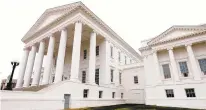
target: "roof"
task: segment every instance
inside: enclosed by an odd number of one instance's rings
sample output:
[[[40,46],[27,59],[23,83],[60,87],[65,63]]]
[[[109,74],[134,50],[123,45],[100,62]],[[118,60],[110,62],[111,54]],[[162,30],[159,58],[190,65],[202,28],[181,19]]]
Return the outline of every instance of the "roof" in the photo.
[[[66,16],[68,14],[78,9],[84,10],[87,14],[91,16],[93,20],[94,20],[103,28],[110,33],[111,37],[117,41],[125,48],[130,51],[133,55],[134,56],[140,60],[142,60],[142,57],[127,43],[116,33],[105,23],[98,17],[89,9],[81,2],[77,2],[66,5],[60,6],[53,8],[47,9],[36,22],[25,35],[22,39],[23,42],[25,42],[28,38],[33,37],[34,37],[34,35],[44,28],[45,28],[50,24],[59,20]],[[60,11],[64,13],[61,15],[60,15],[51,22],[44,26],[43,28],[39,29],[38,28],[44,21],[49,15],[51,15],[56,12],[60,12]]]

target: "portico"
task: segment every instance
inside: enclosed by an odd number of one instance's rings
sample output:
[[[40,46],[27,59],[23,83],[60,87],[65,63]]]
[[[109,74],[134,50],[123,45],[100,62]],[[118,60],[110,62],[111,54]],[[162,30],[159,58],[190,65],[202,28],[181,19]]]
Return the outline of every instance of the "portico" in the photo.
[[[95,65],[96,59],[96,54],[95,50],[96,50],[97,41],[101,42],[105,39],[101,35],[97,34],[97,32],[88,26],[79,21],[62,28],[46,37],[38,42],[34,42],[33,45],[29,46],[30,47],[25,47],[24,52],[24,56],[21,61],[26,63],[21,63],[19,74],[19,77],[16,88],[27,87],[31,86],[30,85],[29,86],[30,82],[32,86],[45,85],[49,84],[49,80],[51,80],[52,66],[54,66],[55,70],[54,84],[55,83],[57,83],[61,81],[65,74],[67,75],[67,79],[74,81],[80,81],[79,76],[80,70],[80,66],[81,66],[79,62],[82,61],[81,56],[81,48],[83,48],[82,43],[89,43],[89,65],[88,82],[92,84],[95,84],[95,80],[94,82],[95,76],[95,71],[96,63]],[[40,76],[44,57],[45,59],[45,65],[44,69],[42,82],[40,82]],[[67,53],[71,53],[72,54],[68,55],[67,54]],[[33,73],[33,79],[32,76],[32,71]],[[24,76],[24,80],[23,82],[23,78]],[[31,78],[32,78],[32,82],[31,82]]]
[[[168,62],[170,66],[171,75],[171,79],[173,79],[173,81],[177,83],[185,77],[181,74],[181,72],[179,67],[179,62],[182,62],[178,59],[185,59],[183,60],[182,61],[186,61],[189,69],[190,68],[191,71],[188,73],[188,77],[193,79],[196,80],[201,80],[204,76],[200,69],[201,69],[198,62],[198,59],[194,53],[193,48],[195,46],[201,44],[199,45],[206,43],[203,41],[199,41],[199,39],[197,40],[192,40],[192,42],[182,43],[170,45],[164,45],[160,47],[156,46],[156,47],[154,46],[153,56],[154,64],[156,66],[155,70],[156,68],[158,78],[157,78],[160,83],[163,83],[161,82],[166,80],[165,79],[162,69],[161,71],[161,66],[166,63],[162,63],[168,61]],[[161,54],[163,51],[168,58],[169,59],[165,59],[161,60],[161,55]],[[182,56],[178,52],[179,49],[186,50],[181,52],[184,52]],[[160,54],[158,57],[158,53]],[[159,57],[160,59],[158,59]],[[183,56],[184,55],[186,56]]]

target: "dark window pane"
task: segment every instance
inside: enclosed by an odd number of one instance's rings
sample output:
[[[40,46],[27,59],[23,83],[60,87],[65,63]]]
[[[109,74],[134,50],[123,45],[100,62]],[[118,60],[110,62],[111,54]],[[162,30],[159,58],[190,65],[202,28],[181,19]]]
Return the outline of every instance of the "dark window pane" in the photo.
[[[162,66],[165,79],[171,78],[170,70],[169,65],[170,64],[166,64],[162,65]]]
[[[88,58],[87,57],[87,50],[84,50],[84,59]]]
[[[98,86],[99,84],[99,69],[96,69],[95,72],[95,82]]]
[[[99,54],[99,46],[96,46],[96,56],[100,55]]]

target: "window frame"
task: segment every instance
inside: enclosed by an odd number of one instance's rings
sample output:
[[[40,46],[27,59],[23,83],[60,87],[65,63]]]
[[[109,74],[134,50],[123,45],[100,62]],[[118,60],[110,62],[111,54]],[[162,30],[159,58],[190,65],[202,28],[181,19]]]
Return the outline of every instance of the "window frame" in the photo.
[[[101,89],[99,92],[99,98],[102,98],[103,95],[103,91]]]
[[[88,98],[89,94],[89,89],[84,89],[83,92],[83,98]]]
[[[185,93],[187,98],[195,98],[196,97],[195,88],[185,88]],[[192,90],[194,91],[189,91]]]
[[[96,68],[95,71],[95,84],[99,85],[99,80],[100,82],[99,77],[99,71],[100,73],[99,68]],[[98,73],[97,75],[97,71],[98,69]],[[97,81],[98,79],[98,83]],[[97,78],[97,76],[98,76],[98,77]]]
[[[125,54],[125,66],[127,63],[127,56]]]
[[[133,79],[134,83],[135,84],[139,84],[139,79],[137,75],[133,76],[134,81]]]
[[[86,80],[87,76],[86,71],[84,69],[82,72],[82,83],[86,83],[86,82],[87,78]],[[84,71],[85,73],[85,79],[83,78],[84,76]]]
[[[100,47],[98,46],[96,46],[96,50],[95,50],[97,58],[99,55]]]
[[[122,73],[123,72],[119,71],[119,83],[121,86],[122,82]]]
[[[174,92],[174,90],[172,89],[165,89],[166,97],[169,98],[174,98],[175,97]]]
[[[84,49],[83,52],[83,60],[86,60],[87,58],[87,49]]]
[[[199,68],[201,72],[201,75],[205,77],[206,77],[206,73],[204,73],[201,69],[199,62],[199,60],[204,59],[206,59],[206,55],[202,55],[204,56],[200,56],[196,58]]]
[[[110,79],[111,83],[114,83],[114,69],[111,68],[110,71]]]
[[[124,97],[124,93],[121,93],[121,99],[125,98]]]
[[[162,78],[164,80],[171,80],[173,77],[171,71],[172,73],[171,66],[171,65],[169,61],[165,61],[167,62],[161,62],[160,65],[161,70],[160,68],[161,72]],[[168,78],[165,78],[164,74],[163,65],[164,65],[167,64],[169,65],[170,75],[172,77]]]
[[[182,78],[187,78],[191,77],[191,73],[189,72],[191,72],[190,67],[190,65],[187,59],[180,59],[182,60],[177,60],[178,69],[179,73],[179,76]],[[181,71],[179,62],[180,63],[181,62],[186,62],[188,71],[188,76],[186,77],[184,77],[182,72]]]
[[[115,99],[115,92],[112,92],[112,98]]]
[[[113,46],[110,46],[110,57],[113,58],[113,50],[114,50]]]
[[[121,52],[119,50],[118,55],[118,61],[121,62]]]

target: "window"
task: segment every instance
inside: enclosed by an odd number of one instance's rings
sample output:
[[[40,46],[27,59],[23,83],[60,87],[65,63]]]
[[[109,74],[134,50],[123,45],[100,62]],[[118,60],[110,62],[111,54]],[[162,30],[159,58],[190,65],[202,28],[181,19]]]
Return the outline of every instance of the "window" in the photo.
[[[52,82],[56,81],[55,80],[55,76],[52,76]]]
[[[115,98],[115,92],[112,92],[112,98]]]
[[[103,91],[99,91],[99,98],[102,98]]]
[[[166,92],[166,96],[169,98],[174,97],[174,94],[173,89],[166,89],[165,92]]]
[[[164,77],[166,79],[171,78],[170,70],[169,65],[169,64],[164,64],[162,65]]]
[[[188,66],[187,67],[187,62],[185,61],[183,62],[179,62],[179,65],[181,73],[183,77],[188,77],[189,73]]]
[[[84,50],[84,59],[88,58],[87,57],[87,50]]]
[[[125,64],[127,64],[127,57],[125,55]]]
[[[195,93],[194,88],[187,88],[189,89],[185,89],[186,95],[188,97],[196,97]]]
[[[111,70],[111,82],[113,82],[113,74],[114,70],[112,68]]]
[[[99,56],[99,46],[96,46],[96,56]]]
[[[111,52],[111,56],[113,59],[113,47],[112,46],[110,48]]]
[[[82,83],[86,83],[86,71],[82,71]]]
[[[203,72],[204,75],[206,75],[206,59],[199,59],[198,61],[202,72]]]
[[[122,81],[122,79],[121,81],[122,77],[122,73],[120,71],[119,74],[119,82],[121,85]]]
[[[121,54],[122,53],[118,52],[118,59],[120,63],[121,61]]]
[[[96,69],[95,72],[95,82],[98,86],[99,84],[99,69]]]
[[[137,84],[138,84],[138,76],[134,76],[134,83]]]
[[[87,98],[88,96],[89,89],[88,91],[88,89],[84,89],[83,94],[83,98]]]
[[[62,75],[62,81],[67,80],[67,76]]]
[[[121,99],[123,99],[123,93],[121,93]]]

